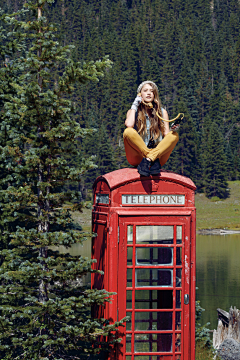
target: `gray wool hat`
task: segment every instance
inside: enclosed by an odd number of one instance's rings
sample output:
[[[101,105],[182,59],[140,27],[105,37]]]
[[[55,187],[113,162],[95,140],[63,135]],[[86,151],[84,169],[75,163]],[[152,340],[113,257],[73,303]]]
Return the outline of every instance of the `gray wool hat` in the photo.
[[[137,93],[141,92],[142,89],[145,84],[150,84],[157,89],[158,92],[158,87],[157,86],[154,82],[150,81],[148,81],[148,80],[143,82],[138,86]]]

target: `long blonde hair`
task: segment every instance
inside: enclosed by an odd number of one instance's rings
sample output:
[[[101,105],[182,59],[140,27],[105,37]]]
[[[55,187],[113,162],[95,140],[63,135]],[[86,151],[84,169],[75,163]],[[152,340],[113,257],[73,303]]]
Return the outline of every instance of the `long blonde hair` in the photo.
[[[154,99],[152,103],[153,107],[150,109],[152,114],[151,113],[150,122],[150,137],[154,139],[158,139],[160,135],[160,131],[163,135],[164,129],[164,125],[157,115],[157,113],[162,117],[161,103],[159,97],[158,93],[157,88],[150,83],[148,84],[151,85],[153,89]],[[136,126],[137,126],[137,130],[141,137],[145,137],[143,136],[147,133],[146,120],[146,113],[148,108],[149,110],[149,106],[145,103],[141,102],[138,108]]]

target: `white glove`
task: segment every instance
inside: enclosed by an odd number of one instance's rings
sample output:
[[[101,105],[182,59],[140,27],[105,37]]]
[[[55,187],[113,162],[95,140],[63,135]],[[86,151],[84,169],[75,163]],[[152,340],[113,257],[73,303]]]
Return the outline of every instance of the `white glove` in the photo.
[[[142,100],[141,96],[137,96],[134,101],[131,107],[131,109],[135,110],[137,112],[139,104],[140,104]]]

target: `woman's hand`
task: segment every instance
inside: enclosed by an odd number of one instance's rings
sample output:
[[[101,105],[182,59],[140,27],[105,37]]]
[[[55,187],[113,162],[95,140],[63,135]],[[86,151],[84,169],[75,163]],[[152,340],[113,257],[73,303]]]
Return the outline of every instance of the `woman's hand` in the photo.
[[[169,130],[173,131],[177,131],[179,129],[180,125],[181,124],[179,124],[171,126],[171,129]]]
[[[138,109],[138,107],[142,100],[142,97],[138,94],[133,103],[130,110],[128,110],[125,123],[126,127],[131,127],[133,128],[135,124],[135,115]]]
[[[137,112],[139,104],[141,103],[142,99],[142,97],[138,95],[137,96],[134,101],[131,107],[131,109],[136,111]]]

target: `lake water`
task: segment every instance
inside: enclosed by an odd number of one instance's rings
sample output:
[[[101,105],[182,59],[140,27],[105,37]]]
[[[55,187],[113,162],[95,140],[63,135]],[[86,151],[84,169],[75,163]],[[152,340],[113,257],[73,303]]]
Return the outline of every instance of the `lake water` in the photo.
[[[220,308],[226,311],[229,311],[230,306],[235,306],[240,310],[240,234],[236,234],[232,235],[197,235],[196,253],[197,263],[197,285],[198,289],[196,293],[197,299],[205,310],[202,316],[202,324],[210,322],[209,328],[212,329],[217,328],[217,313],[216,309]]]
[[[226,311],[229,311],[230,306],[235,306],[240,310],[240,234],[233,235],[197,235],[196,252],[197,266],[197,285],[198,289],[196,293],[197,300],[200,300],[200,304],[206,310],[203,312],[201,324],[210,322],[209,329],[217,329],[217,313],[216,309],[220,308]],[[82,245],[74,245],[69,252],[73,255],[91,256],[91,241],[89,240]],[[86,276],[85,283],[90,285],[90,276]],[[60,247],[60,251],[64,251],[64,247]]]

